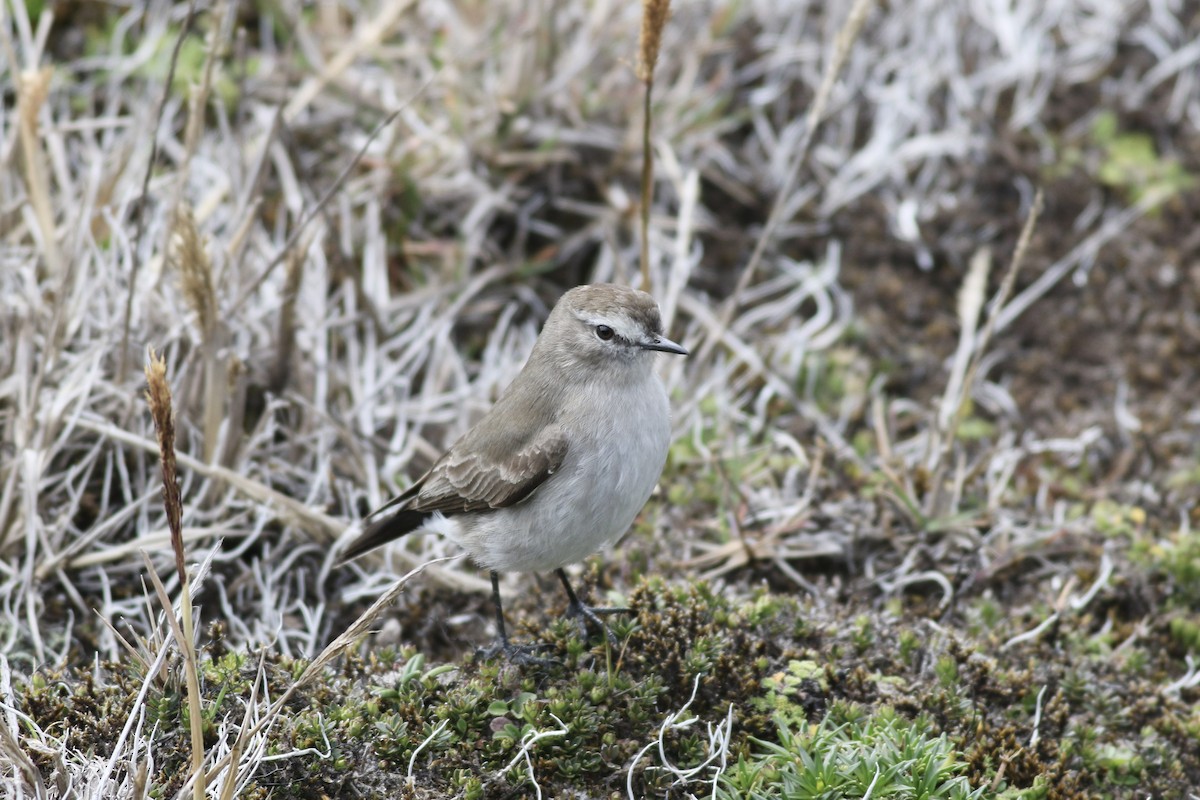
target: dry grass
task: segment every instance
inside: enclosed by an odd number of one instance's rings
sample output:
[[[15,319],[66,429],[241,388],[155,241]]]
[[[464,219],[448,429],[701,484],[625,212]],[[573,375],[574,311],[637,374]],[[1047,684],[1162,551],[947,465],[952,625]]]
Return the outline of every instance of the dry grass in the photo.
[[[1169,1],[869,4],[678,2],[642,35],[638,3],[318,3],[315,15],[299,6],[137,4],[90,10],[94,22],[28,18],[30,4],[3,0],[0,24],[0,601],[0,758],[18,796],[57,797],[35,764],[54,763],[79,797],[141,796],[159,744],[138,698],[111,759],[72,751],[21,716],[10,683],[49,666],[134,658],[148,668],[143,695],[172,665],[162,618],[174,605],[150,599],[144,576],[162,573],[161,597],[203,596],[194,629],[220,621],[230,647],[313,659],[342,634],[354,612],[415,568],[458,553],[434,536],[415,538],[369,562],[335,570],[332,543],[467,429],[520,369],[549,306],[566,286],[589,281],[648,282],[672,330],[696,355],[662,364],[675,404],[676,443],[663,492],[628,544],[652,572],[723,578],[734,594],[762,576],[822,607],[847,601],[855,586],[882,600],[927,596],[940,614],[1014,564],[1035,563],[1019,593],[1040,615],[1034,630],[1009,632],[1014,648],[1083,612],[1118,579],[1092,516],[1073,514],[1058,479],[1098,464],[1142,433],[1137,411],[1107,395],[1054,431],[1029,428],[1010,380],[1036,326],[1136,226],[1188,203],[1159,185],[1136,197],[1104,184],[1076,204],[1072,187],[1047,190],[1048,217],[1019,236],[1022,220],[1037,217],[1036,185],[1061,185],[1063,169],[1091,173],[1104,147],[1086,144],[1098,107],[1159,121],[1154,141],[1164,160],[1188,149],[1174,134],[1200,120],[1192,29]],[[261,666],[244,720],[225,720],[193,766],[211,796],[236,796],[267,758],[265,734],[279,710]],[[950,335],[881,344],[882,320],[913,315],[911,307],[875,307],[884,268],[899,263],[921,284],[972,287]],[[150,345],[164,355],[177,423],[178,519],[162,508],[155,425],[139,403],[141,377],[125,367]],[[1134,507],[1160,505],[1161,539],[1188,534],[1189,507],[1156,470],[1117,491],[1093,474],[1082,503],[1111,495]],[[468,563],[432,565],[420,581],[453,597],[488,589]],[[984,248],[1009,269],[989,309],[986,270],[966,266]],[[723,720],[708,720],[711,768],[731,739]],[[1179,415],[1160,441],[1183,442],[1196,430]],[[532,736],[510,766],[534,775]],[[692,773],[662,755],[659,764],[684,784]],[[685,719],[667,716],[647,752]],[[1194,688],[1181,659],[1174,692]],[[964,438],[964,425],[983,419],[986,432]]]

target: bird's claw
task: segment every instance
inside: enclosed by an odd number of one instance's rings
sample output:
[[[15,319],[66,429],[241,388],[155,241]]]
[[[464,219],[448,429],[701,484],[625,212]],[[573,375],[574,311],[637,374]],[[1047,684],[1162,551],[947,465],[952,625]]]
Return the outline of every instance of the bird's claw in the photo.
[[[538,666],[555,666],[560,664],[557,660],[538,656],[536,652],[552,649],[552,645],[544,643],[523,645],[512,644],[506,639],[498,639],[489,646],[477,649],[474,658],[474,662],[489,661],[501,654],[508,662],[523,666],[529,665]]]
[[[569,604],[565,615],[576,619],[580,630],[581,636],[587,638],[587,623],[590,622],[603,631],[608,642],[614,647],[619,646],[619,640],[602,618],[602,617],[626,613],[632,613],[632,609],[621,607],[592,607],[577,601]]]

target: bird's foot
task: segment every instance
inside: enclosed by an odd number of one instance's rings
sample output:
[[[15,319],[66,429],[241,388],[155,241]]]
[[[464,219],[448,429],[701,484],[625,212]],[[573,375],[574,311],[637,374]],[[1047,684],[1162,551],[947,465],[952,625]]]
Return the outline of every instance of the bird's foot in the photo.
[[[574,600],[568,605],[566,616],[576,619],[582,636],[586,639],[587,633],[587,623],[590,622],[603,631],[607,640],[612,646],[617,647],[619,642],[616,636],[602,618],[610,615],[632,613],[631,608],[619,607],[595,607],[589,606],[578,600]]]
[[[553,645],[545,644],[514,645],[505,638],[498,638],[491,645],[477,649],[474,658],[475,662],[484,661],[489,661],[501,654],[508,662],[519,665],[548,666],[554,666],[560,663],[554,659],[537,656],[537,652],[552,649]]]

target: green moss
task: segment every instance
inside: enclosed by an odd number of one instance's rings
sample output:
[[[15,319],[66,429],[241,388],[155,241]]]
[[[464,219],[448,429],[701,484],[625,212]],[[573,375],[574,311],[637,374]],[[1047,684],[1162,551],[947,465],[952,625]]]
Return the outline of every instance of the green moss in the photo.
[[[1096,116],[1086,138],[1078,142],[1052,140],[1050,144],[1057,150],[1057,160],[1042,169],[1046,179],[1054,181],[1080,170],[1087,172],[1101,184],[1125,195],[1129,202],[1136,203],[1152,195],[1167,200],[1196,186],[1196,176],[1190,173],[1178,158],[1160,153],[1151,134],[1143,131],[1121,130],[1117,115],[1109,110],[1102,110]]]
[[[279,757],[247,792],[248,797],[403,795],[410,768],[419,790],[457,798],[530,794],[530,767],[545,797],[582,789],[599,796],[628,777],[642,796],[667,795],[675,778],[660,767],[659,740],[669,762],[682,768],[701,764],[714,753],[707,731],[730,718],[729,737],[722,745],[729,768],[720,790],[730,797],[748,787],[760,797],[794,797],[813,776],[841,775],[826,787],[832,798],[864,789],[851,762],[860,757],[884,770],[872,796],[909,796],[906,781],[918,773],[939,777],[941,796],[954,797],[954,786],[994,786],[1001,796],[1036,796],[1042,784],[1087,795],[1108,786],[1145,785],[1166,791],[1193,775],[1200,723],[1185,705],[1167,704],[1158,692],[1163,668],[1178,669],[1178,658],[1162,654],[1194,636],[1194,617],[1178,612],[1174,631],[1121,648],[1121,660],[1112,659],[1106,633],[1100,655],[1072,657],[1071,669],[1016,648],[1005,656],[948,640],[923,624],[896,626],[896,619],[911,619],[912,606],[890,602],[886,613],[818,612],[795,598],[759,589],[743,600],[707,582],[640,580],[628,594],[631,618],[611,620],[621,643],[615,648],[562,619],[537,629],[558,665],[519,668],[505,663],[434,663],[411,647],[345,655],[338,669],[299,691],[271,729],[266,752]],[[18,692],[24,711],[42,727],[67,731],[66,746],[100,755],[126,721],[142,676],[136,662],[63,675],[36,674]],[[183,686],[171,670],[152,690],[146,715],[163,734],[151,781],[153,796],[174,796],[190,759]],[[255,683],[259,655],[230,653],[210,644],[200,662],[206,721],[237,718]],[[887,771],[883,743],[908,750],[916,766],[925,752],[942,753],[945,770]],[[278,697],[308,662],[267,656],[266,693]],[[1103,639],[1085,625],[1061,632],[1053,647],[1078,654]],[[1139,655],[1150,680],[1127,682],[1133,696],[1116,698],[1108,689]],[[1031,721],[1039,713],[1039,745],[1031,746]],[[806,758],[827,769],[808,772]],[[522,631],[517,603],[514,633]],[[1112,626],[1114,641],[1128,638]]]
[[[776,736],[770,740],[755,740],[754,754],[742,758],[720,777],[717,796],[724,798],[780,798],[785,800],[818,797],[836,800],[869,796],[904,798],[951,798],[958,800],[983,796],[984,787],[973,791],[963,775],[967,766],[956,757],[952,745],[945,737],[932,735],[924,723],[904,720],[885,707],[875,714],[843,713],[853,707],[846,707],[841,715],[829,714],[818,726],[779,719]]]
[[[957,428],[957,435],[959,440],[965,442],[981,441],[994,437],[996,429],[995,424],[983,418],[975,416],[969,416],[964,418]]]
[[[902,662],[910,666],[913,664],[913,660],[921,645],[919,637],[912,630],[906,629],[900,632],[898,637],[899,645],[899,656]]]
[[[1103,156],[1097,171],[1098,180],[1105,185],[1126,192],[1132,201],[1136,202],[1153,193],[1170,197],[1190,189],[1196,184],[1195,177],[1186,171],[1178,159],[1160,155],[1150,134],[1138,131],[1120,131],[1115,113],[1106,110],[1097,114],[1091,132],[1093,141],[1102,148]]]
[[[858,653],[861,654],[871,648],[875,641],[874,634],[874,630],[871,618],[867,615],[859,615],[854,622],[854,630],[852,638],[853,643]]]
[[[934,667],[934,671],[941,686],[948,689],[953,688],[957,685],[959,676],[958,673],[958,663],[956,659],[950,655],[939,657]]]
[[[1143,529],[1146,522],[1146,511],[1140,507],[1119,504],[1109,500],[1101,500],[1092,507],[1090,516],[1097,530],[1108,537],[1125,536],[1134,539]]]
[[[1189,651],[1194,652],[1200,651],[1200,619],[1189,617],[1175,617],[1170,620],[1169,625],[1170,635],[1180,646]]]
[[[1200,601],[1200,534],[1192,532],[1178,536],[1172,545],[1164,549],[1161,560],[1161,566],[1174,581],[1182,601],[1194,608]]]

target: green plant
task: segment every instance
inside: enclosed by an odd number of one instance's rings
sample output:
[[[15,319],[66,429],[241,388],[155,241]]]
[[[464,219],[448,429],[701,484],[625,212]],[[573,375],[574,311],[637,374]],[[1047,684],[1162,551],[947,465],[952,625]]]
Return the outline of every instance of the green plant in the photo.
[[[855,721],[836,723],[832,713],[819,725],[794,724],[779,718],[776,741],[753,740],[757,749],[750,757],[744,757],[722,775],[717,790],[717,797],[734,798],[796,800],[819,797],[825,800],[871,797],[967,800],[983,796],[985,787],[973,790],[961,773],[966,769],[944,736],[931,736],[923,724],[904,720],[887,709]]]
[[[1102,158],[1096,175],[1101,183],[1127,193],[1134,203],[1151,194],[1160,194],[1170,197],[1186,191],[1195,185],[1195,176],[1188,173],[1178,159],[1160,154],[1151,135],[1143,132],[1120,131],[1116,114],[1106,110],[1097,115],[1092,127],[1091,138],[1102,150]]]

